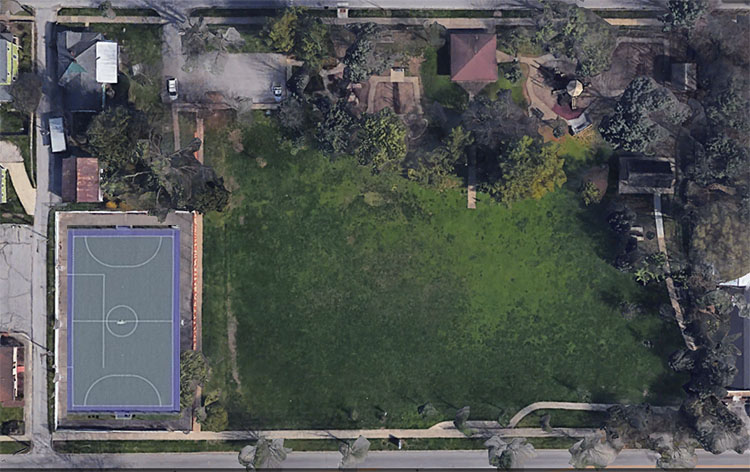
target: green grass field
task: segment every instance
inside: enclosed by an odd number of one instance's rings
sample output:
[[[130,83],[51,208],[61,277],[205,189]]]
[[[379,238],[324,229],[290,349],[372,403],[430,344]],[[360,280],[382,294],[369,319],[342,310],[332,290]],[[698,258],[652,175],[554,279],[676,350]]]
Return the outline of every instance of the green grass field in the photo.
[[[668,403],[678,398],[682,379],[672,375],[664,360],[681,342],[676,328],[661,321],[655,313],[629,322],[619,314],[618,305],[627,299],[656,307],[667,298],[660,287],[646,290],[608,264],[613,246],[600,214],[581,205],[574,189],[565,188],[539,201],[523,201],[508,209],[481,195],[477,211],[466,210],[466,195],[459,191],[435,192],[396,176],[374,175],[345,157],[333,162],[313,150],[291,154],[268,119],[256,114],[256,123],[245,132],[245,153],[233,152],[223,131],[207,133],[206,159],[229,181],[233,191],[229,210],[205,218],[203,340],[213,373],[206,392],[219,393],[229,412],[230,428],[423,427],[454,416],[456,409],[470,404],[473,419],[507,418],[525,405],[539,400]],[[227,312],[237,319],[237,359],[240,386],[232,378],[227,337]],[[438,413],[425,419],[418,414],[416,407],[430,401]],[[268,162],[262,169],[256,162],[257,156]]]
[[[438,67],[438,52],[433,48],[427,48],[424,53],[424,61],[421,65],[420,70],[421,80],[423,85],[425,97],[429,100],[438,102],[444,106],[459,111],[463,111],[466,107],[468,103],[468,93],[457,84],[451,81],[450,75],[439,74]]]

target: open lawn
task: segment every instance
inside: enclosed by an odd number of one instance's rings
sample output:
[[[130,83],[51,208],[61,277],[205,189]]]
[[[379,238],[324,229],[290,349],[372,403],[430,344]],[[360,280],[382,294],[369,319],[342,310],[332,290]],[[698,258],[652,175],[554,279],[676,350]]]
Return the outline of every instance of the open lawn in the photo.
[[[666,403],[676,401],[683,379],[672,375],[665,358],[680,346],[679,330],[658,318],[656,307],[667,298],[660,286],[646,290],[608,264],[613,246],[598,210],[583,208],[575,191],[567,187],[539,201],[523,201],[508,209],[481,195],[477,211],[466,210],[466,196],[460,191],[435,192],[396,176],[376,175],[345,157],[332,162],[318,152],[303,150],[293,156],[268,119],[257,113],[254,125],[245,130],[244,153],[233,152],[224,130],[207,132],[206,159],[225,177],[233,191],[229,209],[205,218],[203,338],[213,375],[203,394],[219,393],[228,410],[230,428],[424,427],[453,417],[457,408],[470,405],[472,419],[507,419],[521,407],[539,400]],[[233,380],[226,316],[237,319],[236,352],[239,385]],[[626,322],[617,306],[624,300],[646,304],[652,313]],[[416,409],[429,401],[437,412],[424,419]],[[260,156],[268,165],[258,166]]]

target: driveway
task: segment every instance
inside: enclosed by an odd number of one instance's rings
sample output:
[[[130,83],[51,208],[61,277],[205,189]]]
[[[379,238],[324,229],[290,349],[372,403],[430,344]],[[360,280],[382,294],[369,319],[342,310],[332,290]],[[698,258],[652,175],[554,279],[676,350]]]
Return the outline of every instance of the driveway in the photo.
[[[214,52],[201,55],[194,61],[192,70],[186,71],[184,67],[176,71],[181,98],[188,101],[196,100],[202,97],[205,92],[219,91],[227,98],[250,100],[254,103],[270,104],[275,103],[271,89],[273,84],[278,84],[285,88],[286,80],[287,60],[285,56],[280,54],[226,54],[218,55]]]

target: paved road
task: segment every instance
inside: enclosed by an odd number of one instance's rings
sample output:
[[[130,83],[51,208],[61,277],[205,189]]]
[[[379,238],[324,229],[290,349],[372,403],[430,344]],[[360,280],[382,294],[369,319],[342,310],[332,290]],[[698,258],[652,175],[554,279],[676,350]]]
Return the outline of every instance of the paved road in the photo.
[[[180,454],[133,454],[75,455],[47,457],[22,456],[0,456],[0,469],[21,468],[99,468],[103,466],[115,468],[179,469],[183,468],[212,470],[221,469],[240,469],[236,453],[184,453]],[[414,469],[489,468],[486,450],[469,451],[372,451],[360,468],[401,468]],[[336,468],[340,459],[339,452],[292,452],[281,468],[294,469],[311,469]],[[732,452],[716,456],[704,451],[698,451],[698,467],[750,468],[750,454],[740,455]],[[568,463],[570,456],[567,450],[541,450],[537,457],[527,463],[526,468],[571,468]],[[611,467],[655,467],[655,458],[652,452],[641,450],[628,450],[621,453]]]
[[[539,6],[538,2],[534,0],[462,0],[348,0],[350,8],[419,9],[492,9],[525,8]],[[257,8],[280,7],[291,5],[321,8],[326,7],[335,8],[338,0],[173,0],[169,1],[159,0],[113,0],[112,4],[116,7],[134,7],[151,6],[157,9],[166,5],[172,5],[180,9],[188,9],[202,7],[248,8]],[[664,9],[668,0],[567,0],[585,7],[595,9]],[[97,6],[102,0],[27,0],[23,3],[36,7],[53,7],[61,4],[67,7],[86,7]]]
[[[43,93],[37,112],[39,123],[36,140],[37,146],[37,196],[34,222],[33,226],[35,238],[31,261],[32,279],[31,292],[32,324],[31,328],[32,350],[27,362],[31,369],[31,382],[26,384],[26,399],[31,401],[31,424],[26,427],[30,430],[34,443],[34,451],[41,454],[51,448],[51,437],[49,429],[47,411],[47,364],[45,355],[47,319],[47,234],[49,207],[53,203],[61,200],[51,192],[52,182],[59,178],[49,146],[44,144],[42,130],[50,113],[58,113],[62,111],[61,99],[54,77],[55,65],[50,58],[54,58],[51,45],[47,41],[55,20],[55,14],[53,10],[37,8],[35,25],[37,37],[36,55],[38,71],[42,77]]]

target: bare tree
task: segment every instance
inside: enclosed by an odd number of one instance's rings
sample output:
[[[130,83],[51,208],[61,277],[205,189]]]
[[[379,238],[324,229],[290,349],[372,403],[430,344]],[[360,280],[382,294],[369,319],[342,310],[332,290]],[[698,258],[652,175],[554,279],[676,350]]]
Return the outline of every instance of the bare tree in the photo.
[[[279,468],[281,463],[285,460],[292,449],[284,447],[284,439],[278,439],[270,440],[261,436],[254,445],[245,446],[239,453],[238,458],[239,463],[244,466],[248,470]]]
[[[364,461],[369,451],[370,443],[364,436],[360,435],[354,442],[350,442],[346,441],[341,444],[339,450],[342,455],[342,458],[339,467],[340,469],[351,468]]]
[[[524,463],[528,460],[536,456],[536,452],[533,446],[527,442],[525,438],[514,438],[508,443],[498,436],[494,435],[483,444],[488,448],[488,454],[489,464],[495,467],[499,470],[506,470],[522,468]]]

